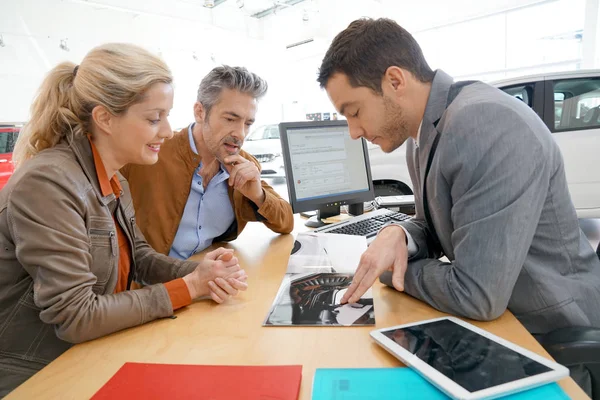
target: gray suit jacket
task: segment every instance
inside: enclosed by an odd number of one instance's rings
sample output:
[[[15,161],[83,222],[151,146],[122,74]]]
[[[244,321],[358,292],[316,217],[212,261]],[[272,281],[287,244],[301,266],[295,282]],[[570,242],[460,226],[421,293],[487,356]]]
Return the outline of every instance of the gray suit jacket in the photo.
[[[527,105],[495,88],[480,82],[465,86],[446,110],[446,100],[453,79],[442,71],[436,71],[422,124],[418,148],[410,138],[407,148],[407,160],[416,198],[416,216],[403,224],[417,245],[417,253],[410,256],[405,281],[405,292],[444,312],[479,320],[496,319],[507,309],[511,310],[531,333],[543,333],[566,326],[600,326],[600,262],[581,229],[568,190],[561,153],[544,123]],[[425,222],[422,192],[427,161],[436,132],[433,122],[439,119],[441,136],[427,180],[427,197],[433,226]],[[432,240],[431,229],[437,233],[441,248]],[[390,284],[389,274],[382,276],[382,282]],[[437,260],[443,253],[450,262]]]

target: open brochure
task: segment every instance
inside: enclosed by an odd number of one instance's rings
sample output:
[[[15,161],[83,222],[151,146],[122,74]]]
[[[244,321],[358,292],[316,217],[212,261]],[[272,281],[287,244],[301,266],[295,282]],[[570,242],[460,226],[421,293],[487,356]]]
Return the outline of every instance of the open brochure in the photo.
[[[351,282],[361,256],[367,247],[366,239],[361,236],[309,233],[298,234],[288,263],[288,268],[273,304],[264,322],[264,326],[292,326],[301,325],[324,326],[348,326],[375,325],[375,319],[372,292],[368,290],[357,303],[341,305],[340,301]]]

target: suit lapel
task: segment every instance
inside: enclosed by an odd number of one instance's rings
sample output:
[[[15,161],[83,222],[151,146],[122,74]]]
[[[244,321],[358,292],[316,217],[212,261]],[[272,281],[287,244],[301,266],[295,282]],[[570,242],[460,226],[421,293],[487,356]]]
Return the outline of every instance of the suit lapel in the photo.
[[[437,70],[433,80],[421,127],[421,131],[419,139],[419,147],[417,151],[419,167],[419,182],[423,190],[425,183],[425,175],[428,159],[437,131],[435,125],[440,119],[445,111],[448,93],[453,82],[452,78],[441,70]],[[429,199],[423,199],[424,202]]]
[[[418,164],[419,181],[422,189],[424,187],[425,181],[425,175],[428,158],[430,153],[432,144],[435,138],[437,132],[432,122],[429,121],[424,118],[421,128],[421,133],[419,142],[419,146],[416,151],[416,157]]]

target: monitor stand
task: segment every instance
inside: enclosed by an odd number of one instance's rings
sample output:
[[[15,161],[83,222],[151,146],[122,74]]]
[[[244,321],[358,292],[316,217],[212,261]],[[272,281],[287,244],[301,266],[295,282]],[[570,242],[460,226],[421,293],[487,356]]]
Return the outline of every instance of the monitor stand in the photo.
[[[315,228],[321,227],[328,224],[321,219],[329,218],[340,214],[340,206],[338,205],[336,206],[329,206],[319,207],[317,210],[317,215],[310,218],[306,221],[305,226]]]

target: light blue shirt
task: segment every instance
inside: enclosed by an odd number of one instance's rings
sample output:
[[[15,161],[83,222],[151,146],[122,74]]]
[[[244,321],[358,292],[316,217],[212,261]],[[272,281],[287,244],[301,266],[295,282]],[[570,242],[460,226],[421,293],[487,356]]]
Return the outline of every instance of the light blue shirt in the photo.
[[[192,179],[190,192],[169,256],[180,259],[187,259],[192,255],[206,248],[212,244],[213,239],[225,233],[235,220],[234,212],[228,194],[228,182],[229,174],[222,164],[219,171],[210,181],[205,191],[203,181],[199,173],[202,166],[202,161],[195,171]],[[198,154],[192,134],[194,123],[188,129],[190,146],[193,152]]]

